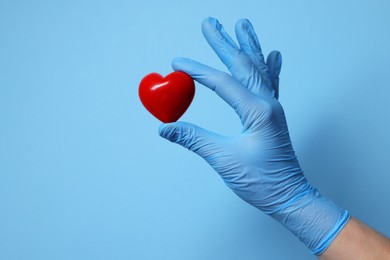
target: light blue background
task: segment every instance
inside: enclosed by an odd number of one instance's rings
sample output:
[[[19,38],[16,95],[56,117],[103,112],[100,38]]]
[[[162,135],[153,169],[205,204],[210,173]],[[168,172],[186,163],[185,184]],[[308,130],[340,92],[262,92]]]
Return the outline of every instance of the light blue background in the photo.
[[[265,54],[276,48],[282,52],[284,62],[281,77],[281,102],[285,109],[294,146],[307,177],[321,192],[349,210],[354,215],[385,234],[390,236],[390,175],[389,171],[390,139],[389,101],[390,95],[389,71],[390,65],[390,1],[160,1],[30,1],[0,0],[0,260],[65,259],[314,259],[303,245],[285,229],[266,215],[246,204],[233,194],[203,160],[190,152],[159,137],[157,133],[159,122],[142,107],[137,94],[139,80],[149,72],[169,73],[171,59],[177,56],[187,56],[220,69],[226,70],[203,38],[200,28],[201,21],[208,16],[217,17],[232,34],[235,21],[243,17],[250,19],[259,35]],[[240,125],[235,113],[213,93],[197,84],[197,93],[192,105],[182,119],[224,134],[234,134],[240,132]]]

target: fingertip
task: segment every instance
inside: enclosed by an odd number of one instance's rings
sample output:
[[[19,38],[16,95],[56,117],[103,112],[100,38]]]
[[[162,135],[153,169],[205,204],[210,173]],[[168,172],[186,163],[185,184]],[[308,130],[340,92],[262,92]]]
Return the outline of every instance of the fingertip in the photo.
[[[198,70],[201,65],[197,62],[191,59],[182,57],[177,57],[172,60],[171,65],[174,71],[181,71],[185,72],[191,76]]]
[[[280,52],[278,50],[278,59],[280,64],[282,64],[282,56]]]
[[[237,38],[238,41],[242,50],[247,53],[250,52],[251,52],[250,41],[253,41],[252,36],[249,32],[250,23],[248,19],[242,18],[237,21],[235,25],[235,31]]]
[[[173,128],[171,123],[164,123],[159,126],[158,131],[159,135],[164,138],[169,139],[169,138],[172,134],[172,130]]]
[[[275,59],[277,60],[275,61],[281,64],[282,62],[282,56],[280,52],[275,50],[276,51],[272,51],[276,53],[275,54],[276,58]]]
[[[247,29],[253,26],[252,25],[249,20],[245,18],[242,18],[237,21],[235,26],[236,32],[239,31],[243,30],[245,31],[249,30]]]
[[[282,57],[280,52],[276,50],[274,50],[268,55],[267,60],[267,64],[270,66],[277,67],[281,67],[282,61]]]
[[[216,20],[217,22],[217,19],[213,17],[210,16],[206,18],[202,21],[202,24],[211,23],[215,22]]]
[[[164,137],[164,131],[166,127],[165,124],[161,124],[158,129],[158,134],[162,137]]]
[[[276,50],[273,50],[270,54],[274,55],[276,58],[277,59],[281,60],[281,55],[280,51]]]
[[[249,20],[245,18],[244,18],[237,20],[235,27],[235,32],[241,48],[244,52],[252,54],[252,53],[257,54],[261,54],[261,47],[257,36],[254,30],[253,26]],[[260,62],[264,64],[264,62],[261,58]]]
[[[219,24],[220,27],[220,24],[218,20],[216,18],[212,17],[208,17],[202,21],[202,31],[213,29],[217,28]]]
[[[181,57],[175,57],[171,62],[171,66],[174,70],[178,70],[178,68],[185,58]]]
[[[191,59],[183,57],[177,57],[173,59],[171,64],[172,68],[176,71],[179,70],[183,71],[187,71],[188,64],[193,63],[195,62]]]
[[[221,25],[217,19],[212,17],[207,17],[202,23],[202,27],[201,25],[202,32],[207,41],[212,41],[222,37],[223,38],[225,38],[221,35],[224,31],[223,26]]]

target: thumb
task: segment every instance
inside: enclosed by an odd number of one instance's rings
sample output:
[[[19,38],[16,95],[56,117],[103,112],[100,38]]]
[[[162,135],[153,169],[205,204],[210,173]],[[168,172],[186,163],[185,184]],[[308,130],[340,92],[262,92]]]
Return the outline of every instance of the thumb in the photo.
[[[205,159],[216,150],[216,142],[218,135],[214,133],[195,125],[189,123],[181,122],[177,122],[173,123],[162,124],[159,128],[159,135],[164,138],[170,141],[178,144],[196,153]]]

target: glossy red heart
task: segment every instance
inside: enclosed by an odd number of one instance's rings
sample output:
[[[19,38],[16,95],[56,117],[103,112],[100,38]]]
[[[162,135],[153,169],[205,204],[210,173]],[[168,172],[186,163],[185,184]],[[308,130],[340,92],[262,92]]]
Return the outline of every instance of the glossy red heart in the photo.
[[[178,120],[183,115],[190,105],[193,99],[195,92],[194,80],[188,74],[179,71],[175,71],[164,77],[157,73],[152,73],[145,76],[141,81],[139,87],[139,96],[142,103],[149,112],[161,121],[165,123],[174,122]]]

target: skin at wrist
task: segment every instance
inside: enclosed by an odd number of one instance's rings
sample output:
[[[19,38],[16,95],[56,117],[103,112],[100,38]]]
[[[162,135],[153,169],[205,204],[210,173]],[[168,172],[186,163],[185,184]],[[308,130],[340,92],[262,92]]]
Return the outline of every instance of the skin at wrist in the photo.
[[[372,260],[381,259],[385,260],[390,259],[390,240],[386,237],[366,225],[355,218],[352,217],[327,249],[319,257],[320,260],[345,260],[349,259],[360,260]]]

